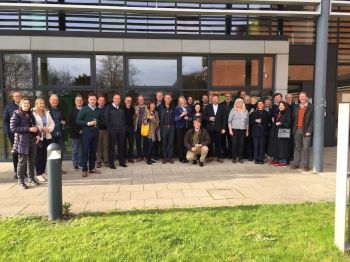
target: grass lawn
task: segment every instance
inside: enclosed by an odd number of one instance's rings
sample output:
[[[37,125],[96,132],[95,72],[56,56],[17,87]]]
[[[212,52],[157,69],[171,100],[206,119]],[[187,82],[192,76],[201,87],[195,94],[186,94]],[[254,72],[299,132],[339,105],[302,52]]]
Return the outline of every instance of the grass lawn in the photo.
[[[327,261],[350,261],[350,254],[342,254],[333,246],[334,210],[334,203],[321,203],[315,204],[244,206],[228,208],[219,208],[154,211],[141,211],[86,214],[80,215],[68,221],[56,222],[50,222],[43,218],[28,217],[0,218],[0,261],[202,261]]]

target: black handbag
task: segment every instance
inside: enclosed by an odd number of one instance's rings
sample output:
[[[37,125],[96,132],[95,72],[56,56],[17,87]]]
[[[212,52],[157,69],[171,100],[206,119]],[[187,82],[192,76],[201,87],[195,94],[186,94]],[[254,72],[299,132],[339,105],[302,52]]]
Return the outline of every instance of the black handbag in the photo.
[[[291,134],[291,129],[289,128],[279,128],[278,131],[277,137],[280,138],[290,138]]]

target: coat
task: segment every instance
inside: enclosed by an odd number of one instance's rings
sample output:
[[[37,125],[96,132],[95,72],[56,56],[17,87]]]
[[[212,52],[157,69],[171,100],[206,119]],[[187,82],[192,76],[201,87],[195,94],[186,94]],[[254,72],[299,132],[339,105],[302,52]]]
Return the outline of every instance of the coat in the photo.
[[[138,128],[138,124],[137,126],[139,119],[139,114],[136,114],[136,112],[138,112],[140,107],[138,104],[136,107],[135,105],[135,110],[134,125],[134,131],[136,132]],[[148,109],[146,105],[144,106],[145,110],[143,117],[148,114]]]
[[[70,128],[70,137],[73,139],[77,139],[81,138],[81,132],[82,128],[76,122],[77,117],[80,110],[76,107],[74,107],[71,112],[69,117],[68,124]]]
[[[46,114],[46,118],[47,124],[46,122],[46,127],[49,128],[50,133],[45,133],[45,137],[47,139],[52,139],[52,135],[51,134],[53,131],[55,127],[55,124],[53,120],[49,111],[47,110],[46,109],[45,116]],[[43,124],[42,119],[40,115],[34,112],[33,113],[38,128],[41,133],[41,135],[40,140],[43,141],[44,135],[44,133],[41,132],[43,127],[44,127]]]
[[[166,108],[165,104],[162,105],[158,107],[158,108],[160,123],[161,129],[164,124],[165,120]],[[171,125],[174,125],[175,123],[175,109],[171,104],[170,107],[170,119]]]
[[[304,116],[302,127],[304,137],[307,133],[313,134],[314,121],[313,112],[313,108],[311,103],[309,102],[306,108],[306,110]],[[296,132],[298,120],[298,116],[300,107],[300,105],[296,105],[293,112],[293,134],[297,133]]]
[[[156,110],[154,113],[154,118],[152,119],[149,118],[150,116],[151,115],[149,110],[148,109],[145,113],[143,120],[144,125],[145,124],[149,124],[150,126],[148,138],[152,139],[152,142],[156,141],[161,141],[159,125],[160,121],[159,120],[158,112]]]
[[[191,149],[193,146],[193,135],[195,131],[195,128],[192,128],[186,132],[184,139],[184,146],[185,146],[187,150],[191,150]],[[199,144],[201,144],[203,146],[208,146],[211,142],[211,141],[210,137],[206,129],[201,128],[200,130],[199,139]]]
[[[6,135],[7,134],[11,132],[10,127],[10,120],[14,112],[15,111],[19,109],[19,107],[13,100],[12,102],[6,105],[4,110],[3,117],[3,131]]]
[[[268,129],[268,125],[270,120],[269,117],[270,117],[268,112],[264,110],[261,111],[257,110],[250,115],[249,120],[251,126],[252,134],[253,137],[264,137],[267,135]],[[254,121],[258,119],[261,119],[261,123],[256,123],[258,122]]]
[[[282,114],[279,120],[275,119],[275,123],[273,125],[276,129],[276,134],[274,138],[273,157],[276,159],[284,159],[289,160],[291,157],[291,152],[290,148],[291,144],[290,139],[292,138],[278,138],[278,130],[281,128],[291,128],[292,124],[291,114],[290,113],[288,109],[285,114]],[[281,122],[281,126],[276,126],[276,122]]]
[[[187,128],[189,127],[191,122],[192,122],[192,113],[190,108],[186,106],[187,107],[185,107],[187,111],[187,115],[189,119],[186,121],[183,116],[182,118],[180,115],[184,112],[184,110],[181,106],[177,106],[175,109],[175,127],[178,128]]]
[[[227,122],[226,114],[225,109],[222,105],[218,104],[217,114],[215,115],[214,113],[213,104],[208,104],[210,105],[206,106],[203,112],[203,119],[206,123],[206,129],[210,132],[216,131],[217,132],[221,132],[222,128],[226,130]],[[214,122],[210,121],[210,117],[215,117],[215,121]]]
[[[25,113],[20,110],[15,110],[10,120],[10,129],[13,134],[14,132],[14,143],[12,151],[16,153],[21,154],[28,155],[29,153],[30,141],[31,137],[37,136],[41,136],[41,134],[39,130],[34,134],[29,131],[30,127],[36,126],[36,123],[35,118],[31,111],[29,114],[30,119],[26,117]]]

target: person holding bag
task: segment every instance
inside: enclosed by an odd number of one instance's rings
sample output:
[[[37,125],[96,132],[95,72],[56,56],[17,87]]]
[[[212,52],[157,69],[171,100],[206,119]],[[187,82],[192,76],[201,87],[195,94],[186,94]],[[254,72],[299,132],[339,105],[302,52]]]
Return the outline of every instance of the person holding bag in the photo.
[[[145,114],[143,119],[143,123],[141,129],[141,133],[143,137],[144,135],[144,139],[148,139],[147,140],[146,161],[147,165],[151,165],[155,163],[157,163],[151,159],[152,155],[152,151],[154,142],[156,141],[160,141],[160,137],[159,122],[160,124],[158,113],[156,110],[156,105],[154,101],[150,101],[149,104],[148,109]]]
[[[275,120],[274,124],[277,131],[277,135],[274,142],[274,150],[273,154],[274,162],[273,164],[278,167],[285,167],[290,159],[291,155],[290,154],[290,133],[292,122],[291,115],[289,111],[288,106],[285,102],[280,102],[278,105],[278,113]]]

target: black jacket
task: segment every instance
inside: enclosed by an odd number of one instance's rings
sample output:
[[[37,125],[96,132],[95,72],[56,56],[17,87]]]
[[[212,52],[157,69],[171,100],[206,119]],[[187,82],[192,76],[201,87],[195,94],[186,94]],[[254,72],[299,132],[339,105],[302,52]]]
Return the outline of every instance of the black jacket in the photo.
[[[223,129],[227,130],[226,129],[227,123],[227,119],[225,109],[222,105],[219,104],[216,116],[214,113],[213,104],[208,104],[210,105],[206,106],[203,112],[203,121],[205,121],[206,125],[206,129],[210,132],[214,131],[219,132]],[[214,122],[210,121],[210,117],[215,117],[215,121]]]
[[[3,117],[3,132],[6,133],[11,133],[10,126],[10,120],[14,112],[19,109],[19,107],[13,100],[12,102],[6,105],[4,110]]]
[[[273,143],[274,150],[273,157],[277,159],[287,159],[287,160],[291,158],[291,152],[290,148],[291,144],[290,142],[291,140],[287,138],[278,138],[278,129],[283,128],[291,128],[292,124],[291,114],[290,113],[288,109],[287,109],[286,113],[281,116],[279,120],[275,119],[275,123],[277,122],[281,122],[281,125],[276,127],[276,135],[274,140]]]
[[[124,109],[120,104],[118,109],[112,104],[111,104],[106,107],[104,116],[104,120],[106,124],[107,130],[111,133],[119,132],[125,130],[125,113]]]
[[[162,127],[164,125],[165,119],[166,106],[163,104],[158,107],[158,110],[160,122],[160,127]],[[170,115],[171,113],[170,119],[171,125],[175,125],[175,107],[171,105],[170,108]]]
[[[266,136],[268,133],[268,125],[270,120],[269,117],[270,117],[268,112],[264,110],[261,111],[257,110],[250,115],[249,119],[252,131],[252,136],[255,137],[259,137]],[[258,122],[254,121],[258,119],[261,119],[261,123],[256,123]]]
[[[230,112],[234,105],[234,103],[232,100],[231,102],[227,104],[227,102],[225,101],[221,102],[220,105],[222,105],[224,107],[226,115],[225,118],[228,119],[229,115]],[[228,130],[228,126],[227,125],[226,130]]]
[[[314,120],[313,111],[313,107],[311,103],[309,102],[306,109],[303,120],[303,126],[302,124],[303,134],[305,136],[307,132],[308,133],[313,134]],[[295,134],[297,127],[298,119],[298,115],[300,106],[299,104],[295,106],[293,113],[293,134]]]
[[[74,107],[70,113],[69,117],[68,124],[70,128],[70,137],[73,139],[81,138],[81,134],[79,132],[83,129],[78,125],[76,124],[76,120],[79,112],[80,110],[75,107]]]
[[[195,128],[192,128],[186,132],[184,139],[184,146],[185,146],[187,150],[191,150],[191,149],[193,146],[193,135],[195,131]],[[210,136],[209,135],[206,129],[201,128],[199,132],[200,132],[199,137],[199,142],[197,142],[203,146],[208,146],[211,142]]]

